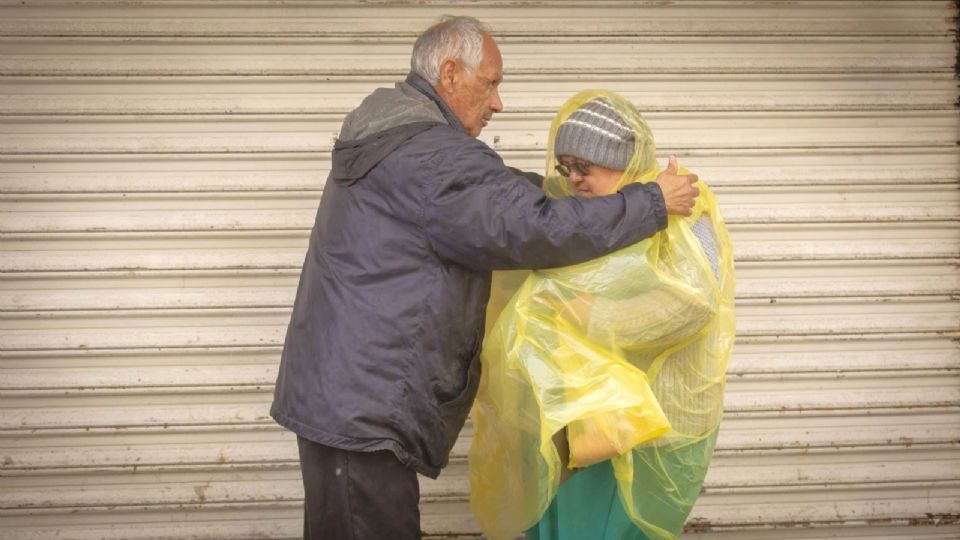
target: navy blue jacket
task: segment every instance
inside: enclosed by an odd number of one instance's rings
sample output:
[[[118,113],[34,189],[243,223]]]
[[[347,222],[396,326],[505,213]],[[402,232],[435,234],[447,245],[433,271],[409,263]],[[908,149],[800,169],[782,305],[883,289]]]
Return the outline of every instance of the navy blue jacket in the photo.
[[[574,197],[557,200],[547,198],[538,187],[507,166],[489,146],[467,135],[462,125],[424,80],[413,74],[393,89],[378,89],[347,117],[333,152],[333,163],[313,228],[286,337],[271,414],[278,423],[306,438],[329,446],[356,451],[392,450],[407,467],[436,478],[446,461],[475,396],[480,374],[479,355],[492,270],[564,266],[588,260],[646,238],[666,226],[666,210],[657,184],[630,184],[617,194],[588,200]]]

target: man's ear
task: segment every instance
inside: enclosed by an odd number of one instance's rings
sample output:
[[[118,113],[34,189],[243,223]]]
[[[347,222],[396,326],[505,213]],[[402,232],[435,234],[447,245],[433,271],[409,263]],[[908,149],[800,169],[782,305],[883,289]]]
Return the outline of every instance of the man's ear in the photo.
[[[440,78],[438,84],[447,90],[453,90],[458,74],[458,64],[452,59],[446,59],[441,63],[439,72]]]

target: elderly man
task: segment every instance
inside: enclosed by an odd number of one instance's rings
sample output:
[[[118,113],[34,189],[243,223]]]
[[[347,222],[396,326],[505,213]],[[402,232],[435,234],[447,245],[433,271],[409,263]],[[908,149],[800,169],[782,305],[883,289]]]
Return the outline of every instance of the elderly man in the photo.
[[[591,259],[646,238],[666,226],[668,213],[688,214],[696,195],[695,176],[677,176],[672,166],[652,184],[631,184],[612,196],[550,200],[530,179],[507,167],[493,150],[475,138],[503,105],[499,96],[503,62],[497,46],[481,22],[466,16],[444,20],[425,31],[414,44],[410,75],[393,89],[377,89],[346,117],[333,153],[333,162],[312,233],[285,342],[271,415],[278,423],[297,433],[305,492],[305,538],[420,538],[417,472],[435,478],[443,468],[476,394],[484,316],[492,270],[563,266]]]

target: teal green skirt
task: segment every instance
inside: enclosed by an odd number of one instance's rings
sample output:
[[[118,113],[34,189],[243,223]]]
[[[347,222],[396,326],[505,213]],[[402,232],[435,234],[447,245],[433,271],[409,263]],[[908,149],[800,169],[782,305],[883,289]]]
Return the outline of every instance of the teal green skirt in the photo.
[[[580,470],[561,485],[554,499],[539,522],[525,533],[527,540],[649,540],[630,519],[621,503],[611,461],[605,461]]]
[[[539,522],[525,533],[527,540],[650,540],[629,517],[620,499],[612,462],[605,461],[580,470],[559,487],[557,494]],[[647,511],[660,511],[662,520],[671,529],[681,530],[700,492],[715,445],[718,432],[716,428],[711,435],[693,444],[682,443],[670,453],[671,459],[634,459],[634,466],[640,468],[654,464],[654,468],[642,473],[637,469],[634,474],[651,477],[661,474],[683,481],[686,504],[681,507],[655,497],[648,501]],[[664,506],[657,508],[658,502]]]

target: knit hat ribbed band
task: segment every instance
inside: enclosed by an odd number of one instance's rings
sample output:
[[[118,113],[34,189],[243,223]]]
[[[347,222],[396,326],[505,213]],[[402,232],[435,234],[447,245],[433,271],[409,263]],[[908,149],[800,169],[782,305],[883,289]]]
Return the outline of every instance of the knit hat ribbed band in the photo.
[[[595,98],[583,104],[566,119],[557,130],[554,146],[555,156],[568,155],[573,156],[607,168],[618,170],[626,170],[635,149],[635,137],[633,129],[628,126],[610,102],[604,98]]]

